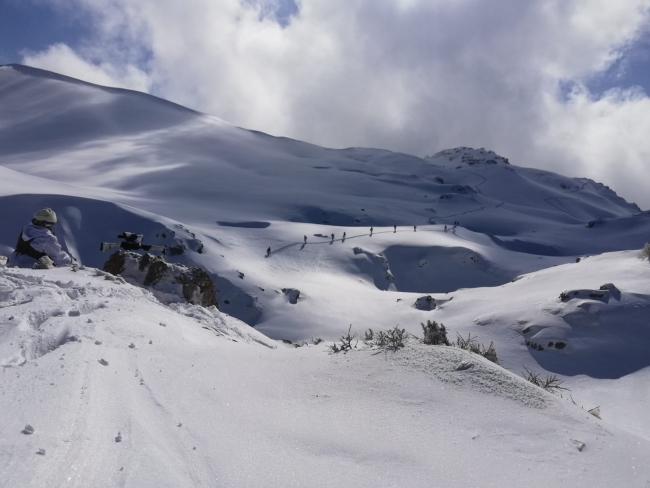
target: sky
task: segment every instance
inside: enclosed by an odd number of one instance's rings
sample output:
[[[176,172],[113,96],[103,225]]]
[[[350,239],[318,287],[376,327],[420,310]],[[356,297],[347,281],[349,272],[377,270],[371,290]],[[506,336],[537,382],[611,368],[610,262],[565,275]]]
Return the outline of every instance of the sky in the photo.
[[[144,91],[216,116],[239,126],[331,147],[365,146],[383,148],[422,156],[455,146],[485,147],[509,158],[511,162],[601,181],[646,210],[650,207],[650,180],[647,176],[650,151],[650,0],[529,0],[196,0],[0,0],[0,63],[24,63],[96,83]]]

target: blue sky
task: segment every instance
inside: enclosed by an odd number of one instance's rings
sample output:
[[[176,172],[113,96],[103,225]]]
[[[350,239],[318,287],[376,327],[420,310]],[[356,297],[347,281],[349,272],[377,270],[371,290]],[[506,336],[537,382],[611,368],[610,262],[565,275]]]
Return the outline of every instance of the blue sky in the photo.
[[[19,63],[22,59],[22,54],[25,50],[34,51],[40,51],[53,44],[61,42],[74,46],[78,44],[81,39],[88,35],[83,23],[78,19],[62,15],[59,11],[45,3],[33,3],[29,1],[3,0],[0,3],[0,64]]]
[[[646,94],[650,94],[650,34],[646,33],[636,42],[627,49],[623,57],[612,65],[605,73],[597,75],[588,81],[588,85],[596,94],[600,94],[608,89],[616,87],[623,88],[629,88],[635,86],[640,87],[644,90]]]

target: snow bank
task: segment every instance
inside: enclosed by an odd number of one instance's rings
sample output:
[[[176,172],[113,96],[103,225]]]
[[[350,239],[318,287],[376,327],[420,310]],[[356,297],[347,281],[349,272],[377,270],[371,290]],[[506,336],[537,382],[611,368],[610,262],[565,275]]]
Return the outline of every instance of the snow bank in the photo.
[[[572,404],[544,392],[488,362],[452,348],[411,346],[387,355],[372,349],[356,350],[346,355],[326,355],[324,345],[271,349],[269,339],[215,309],[186,304],[165,307],[147,291],[97,274],[93,269],[0,270],[0,433],[0,477],[5,485],[32,488],[47,486],[118,486],[143,488],[182,486],[313,486],[393,486],[430,487],[433,479],[438,486],[523,486],[534,477],[536,486],[553,487],[565,482],[575,486],[634,486],[649,479],[650,442],[607,426]]]

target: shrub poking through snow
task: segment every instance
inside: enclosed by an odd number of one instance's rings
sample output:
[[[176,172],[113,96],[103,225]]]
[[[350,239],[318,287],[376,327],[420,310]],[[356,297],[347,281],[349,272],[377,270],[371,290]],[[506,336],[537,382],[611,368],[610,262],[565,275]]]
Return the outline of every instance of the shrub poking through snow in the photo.
[[[650,242],[649,242],[644,245],[644,246],[639,252],[639,258],[642,259],[646,260],[650,260]]]
[[[459,348],[484,357],[495,364],[499,363],[496,350],[492,341],[487,348],[468,333],[468,337],[466,339],[457,333],[457,341],[451,345]]]
[[[350,325],[347,333],[341,336],[340,340],[341,344],[339,345],[335,343],[329,346],[330,351],[336,353],[343,351],[344,352],[352,349],[357,347],[358,341],[357,339],[353,347],[352,343],[358,335],[355,333],[351,335],[351,325]]]
[[[395,350],[404,346],[411,335],[404,329],[400,329],[398,325],[393,328],[386,331],[379,331],[376,335],[373,344],[381,348],[385,348]]]
[[[312,337],[311,340],[314,345],[317,345],[324,341],[323,340],[323,339],[319,337],[316,338]]]
[[[525,372],[521,374],[526,380],[535,385],[543,389],[552,393],[555,393],[561,390],[569,391],[569,389],[565,387],[561,386],[564,382],[555,375],[547,375],[545,379],[542,379],[540,373],[535,373],[530,371],[524,366]]]
[[[395,350],[404,346],[411,336],[405,329],[400,329],[398,325],[393,328],[386,331],[381,331],[375,332],[370,328],[364,333],[364,343],[369,346],[373,347],[384,348]]]
[[[427,320],[426,324],[422,323],[421,324],[423,331],[424,336],[422,340],[424,344],[431,345],[451,345],[447,337],[447,331],[445,327],[442,323],[439,324],[435,321]]]
[[[370,328],[364,332],[364,342],[368,345],[372,345],[372,344],[374,340],[374,331]]]

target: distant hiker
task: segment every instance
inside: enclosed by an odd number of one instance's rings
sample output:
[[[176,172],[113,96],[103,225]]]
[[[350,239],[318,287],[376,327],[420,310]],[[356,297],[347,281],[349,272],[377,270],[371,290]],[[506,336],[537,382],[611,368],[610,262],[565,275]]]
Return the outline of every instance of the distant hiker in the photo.
[[[307,237],[305,234],[304,236],[304,241],[305,245],[307,241]]]
[[[335,236],[335,235],[333,232],[331,235],[332,242],[334,240]]]
[[[396,233],[396,225],[394,225],[394,233]]]
[[[373,231],[373,227],[371,227],[370,230],[370,235],[372,236]]]
[[[417,226],[415,224],[414,226],[414,232],[418,231],[417,230]]]
[[[71,264],[72,260],[71,256],[62,249],[57,238],[52,232],[52,227],[56,224],[57,220],[55,212],[49,208],[44,208],[35,214],[30,224],[25,227],[19,235],[17,244],[15,250],[8,259],[7,267],[33,268],[43,258],[47,257],[57,266],[62,266]]]
[[[346,236],[346,232],[344,232],[343,235],[343,240],[345,240]]]
[[[271,252],[271,247],[268,247],[267,250],[267,257],[270,256]]]
[[[445,223],[444,230],[445,234],[446,233],[448,229],[447,230],[447,226]]]

